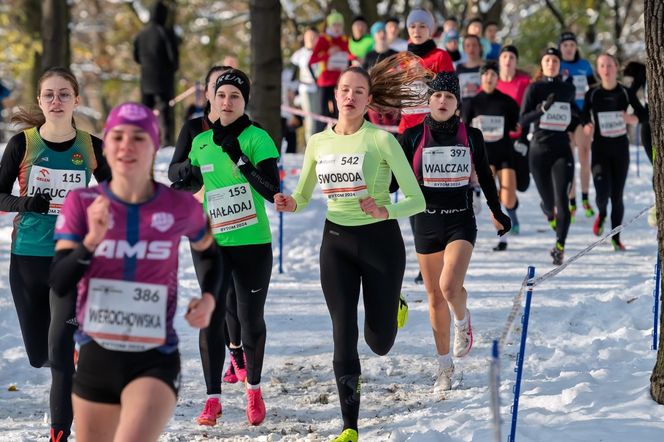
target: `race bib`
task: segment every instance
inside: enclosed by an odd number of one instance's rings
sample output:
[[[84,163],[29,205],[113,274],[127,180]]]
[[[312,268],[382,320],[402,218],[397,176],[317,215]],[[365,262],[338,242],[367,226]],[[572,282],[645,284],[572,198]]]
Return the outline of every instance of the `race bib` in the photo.
[[[598,112],[598,121],[600,130],[600,134],[604,137],[608,137],[612,138],[622,136],[627,134],[625,119],[624,121],[623,113],[619,111],[615,111],[611,112]]]
[[[575,100],[584,100],[585,94],[588,89],[588,83],[586,75],[575,75],[571,78],[573,79],[573,83],[575,87]]]
[[[481,131],[486,142],[496,142],[503,138],[504,132],[504,116],[480,115],[472,119],[472,126],[479,129]]]
[[[257,223],[258,221],[252,193],[248,183],[232,185],[211,191],[206,192],[207,208],[211,223],[211,229],[213,234],[218,234],[246,227]]]
[[[166,342],[166,312],[168,289],[166,285],[124,281],[111,279],[92,278],[89,282],[87,302],[84,319],[83,331],[91,337],[100,345],[108,350],[137,352],[151,349],[162,345]]]
[[[463,146],[437,146],[433,147],[424,148],[422,152],[423,183],[425,187],[438,188],[454,188],[466,186],[469,183],[471,174],[471,157],[470,148]]]
[[[462,99],[467,98],[471,98],[475,96],[479,92],[481,81],[481,76],[479,72],[470,72],[468,73],[462,73],[458,75],[460,87],[460,94]]]
[[[540,117],[539,124],[541,129],[564,132],[571,122],[571,107],[570,103],[564,102],[554,102],[550,108]]]
[[[28,182],[28,196],[34,196],[37,194],[49,194],[51,198],[48,215],[59,215],[65,199],[70,190],[86,187],[86,175],[84,170],[74,170],[54,169],[38,166],[32,166]]]
[[[406,107],[402,108],[401,113],[407,115],[426,114],[430,112],[430,108],[424,103],[418,102],[413,102],[411,103],[406,103]],[[428,88],[426,84],[420,81],[417,81],[405,87],[409,88],[413,93],[413,95],[417,95],[422,97],[426,97],[427,92]]]
[[[367,186],[365,182],[363,171],[364,153],[351,153],[349,154],[336,154],[324,155],[317,159],[316,169],[317,177],[323,193],[327,198],[334,199],[359,198],[368,196]]]
[[[349,65],[348,54],[347,52],[339,51],[329,56],[327,64],[327,69],[331,71],[342,71],[346,69]]]

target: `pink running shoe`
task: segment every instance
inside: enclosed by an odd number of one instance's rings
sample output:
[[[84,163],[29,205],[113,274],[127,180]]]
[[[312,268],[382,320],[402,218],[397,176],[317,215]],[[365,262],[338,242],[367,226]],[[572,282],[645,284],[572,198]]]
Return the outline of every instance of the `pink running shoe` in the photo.
[[[231,360],[231,362],[229,362],[228,368],[224,375],[223,380],[225,383],[229,383],[233,384],[238,382],[238,378],[236,374],[235,375],[234,367]]]
[[[202,412],[197,419],[198,425],[212,426],[216,425],[217,419],[221,417],[222,413],[222,407],[219,400],[215,398],[209,398],[206,402],[204,408]]]
[[[245,382],[247,377],[246,362],[246,356],[241,348],[239,349],[231,349],[230,354],[230,360],[233,366],[235,374],[239,382]],[[234,355],[234,353],[237,355],[242,354],[241,358]]]
[[[246,389],[247,395],[247,407],[246,411],[248,422],[252,425],[260,425],[265,418],[266,414],[266,410],[264,401],[262,397],[261,389],[259,388],[254,390],[250,389]]]

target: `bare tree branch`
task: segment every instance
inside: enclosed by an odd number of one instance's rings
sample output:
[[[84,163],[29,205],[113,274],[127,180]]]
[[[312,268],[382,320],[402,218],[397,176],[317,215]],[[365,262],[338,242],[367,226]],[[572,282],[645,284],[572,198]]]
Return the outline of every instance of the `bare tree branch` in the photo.
[[[545,0],[545,2],[547,6],[560,25],[563,30],[567,29],[567,25],[564,18],[562,14],[556,7],[552,2],[551,0]]]

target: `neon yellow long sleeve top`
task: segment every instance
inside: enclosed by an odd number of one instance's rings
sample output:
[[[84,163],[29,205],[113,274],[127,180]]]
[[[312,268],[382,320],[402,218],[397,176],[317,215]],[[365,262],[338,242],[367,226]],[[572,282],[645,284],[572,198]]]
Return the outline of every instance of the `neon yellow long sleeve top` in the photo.
[[[377,205],[386,207],[390,219],[411,216],[425,210],[425,200],[411,168],[401,147],[393,135],[365,121],[358,131],[350,135],[338,135],[330,128],[311,137],[306,150],[301,175],[296,188],[292,196],[298,205],[296,211],[303,210],[311,198],[315,185],[319,184],[328,198],[327,220],[340,225],[351,226],[365,225],[382,221],[365,214],[360,208],[359,199],[368,196],[373,197]],[[397,203],[391,203],[389,189],[392,172],[396,178],[405,197]]]

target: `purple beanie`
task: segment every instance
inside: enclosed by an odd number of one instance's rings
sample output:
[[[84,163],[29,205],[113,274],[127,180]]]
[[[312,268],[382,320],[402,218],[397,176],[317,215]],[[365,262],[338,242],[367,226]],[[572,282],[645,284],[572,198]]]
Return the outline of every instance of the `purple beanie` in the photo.
[[[155,150],[158,150],[160,145],[160,131],[157,119],[152,110],[142,104],[131,102],[127,102],[114,107],[111,111],[106,120],[103,134],[105,139],[108,132],[118,125],[124,124],[128,124],[136,126],[147,132],[153,142]]]

